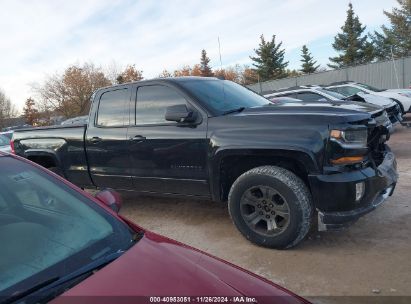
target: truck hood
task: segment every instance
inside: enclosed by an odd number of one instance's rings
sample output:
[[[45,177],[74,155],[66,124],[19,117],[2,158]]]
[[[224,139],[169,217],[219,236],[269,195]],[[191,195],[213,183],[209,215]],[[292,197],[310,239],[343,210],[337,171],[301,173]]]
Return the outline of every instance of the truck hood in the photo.
[[[145,236],[135,245],[119,258],[54,300],[53,303],[68,303],[70,299],[81,299],[81,303],[97,303],[105,297],[130,297],[130,302],[136,302],[138,296],[148,298],[139,298],[138,302],[149,303],[149,296],[163,297],[176,296],[226,296],[231,297],[240,296],[246,296],[259,298],[258,303],[308,303],[308,302],[279,286],[273,283],[226,262],[210,256],[198,250],[147,231]]]
[[[378,106],[361,102],[333,101],[331,102],[288,102],[272,104],[265,106],[248,108],[236,115],[248,116],[257,115],[287,115],[291,116],[302,115],[306,117],[311,116],[320,116],[324,119],[330,121],[328,122],[363,120],[378,115],[383,109]]]
[[[359,92],[356,94],[363,98],[366,102],[386,108],[396,105],[397,104],[387,97],[375,95],[373,94],[368,94],[363,92]]]
[[[385,91],[388,92],[392,92],[396,93],[403,94],[407,97],[411,98],[411,89],[389,89]]]

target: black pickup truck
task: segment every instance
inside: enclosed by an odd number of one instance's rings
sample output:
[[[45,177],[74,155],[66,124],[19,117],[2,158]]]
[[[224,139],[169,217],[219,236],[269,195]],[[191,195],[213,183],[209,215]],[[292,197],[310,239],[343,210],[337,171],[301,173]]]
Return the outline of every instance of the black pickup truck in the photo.
[[[362,103],[294,103],[275,105],[259,95],[241,86],[228,81],[211,78],[183,77],[144,81],[99,89],[93,95],[88,125],[50,127],[15,131],[12,143],[15,153],[54,171],[80,187],[113,188],[119,190],[154,194],[199,197],[228,203],[229,212],[236,226],[245,237],[256,244],[273,248],[289,248],[299,243],[305,236],[317,218],[319,230],[341,229],[372,210],[392,194],[397,180],[396,161],[386,142],[389,138],[387,114],[383,109]]]

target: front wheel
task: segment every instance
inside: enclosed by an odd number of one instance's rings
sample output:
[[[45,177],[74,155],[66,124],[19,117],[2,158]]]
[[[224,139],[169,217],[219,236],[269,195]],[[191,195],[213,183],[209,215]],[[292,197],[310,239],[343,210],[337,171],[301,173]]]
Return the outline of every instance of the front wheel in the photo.
[[[310,192],[305,184],[298,176],[286,169],[274,166],[264,166],[252,169],[241,175],[234,183],[231,188],[228,199],[229,203],[229,211],[233,221],[236,226],[243,235],[252,242],[258,245],[271,248],[282,249],[290,248],[302,241],[310,229],[313,211]]]

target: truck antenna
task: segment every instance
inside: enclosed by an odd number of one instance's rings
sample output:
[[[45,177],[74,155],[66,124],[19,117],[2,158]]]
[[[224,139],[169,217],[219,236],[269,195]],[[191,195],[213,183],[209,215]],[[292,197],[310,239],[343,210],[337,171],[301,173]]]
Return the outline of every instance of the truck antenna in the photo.
[[[218,35],[218,40],[219,52],[220,66],[221,71],[222,69],[222,63],[221,50],[221,46],[219,37]]]

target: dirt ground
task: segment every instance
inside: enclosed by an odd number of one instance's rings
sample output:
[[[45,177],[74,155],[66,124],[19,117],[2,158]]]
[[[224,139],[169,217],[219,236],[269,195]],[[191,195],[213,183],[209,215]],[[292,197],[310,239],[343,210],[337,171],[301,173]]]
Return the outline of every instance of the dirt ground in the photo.
[[[394,195],[376,210],[362,218],[347,230],[340,232],[311,232],[309,236],[301,245],[294,249],[282,251],[257,247],[242,237],[231,222],[226,205],[219,203],[186,199],[140,197],[126,198],[121,213],[147,229],[180,241],[222,258],[269,279],[316,303],[393,303],[411,303],[411,128],[398,126],[389,143],[397,158],[400,177]],[[349,299],[345,296],[356,296]],[[398,296],[409,296],[404,299]]]

